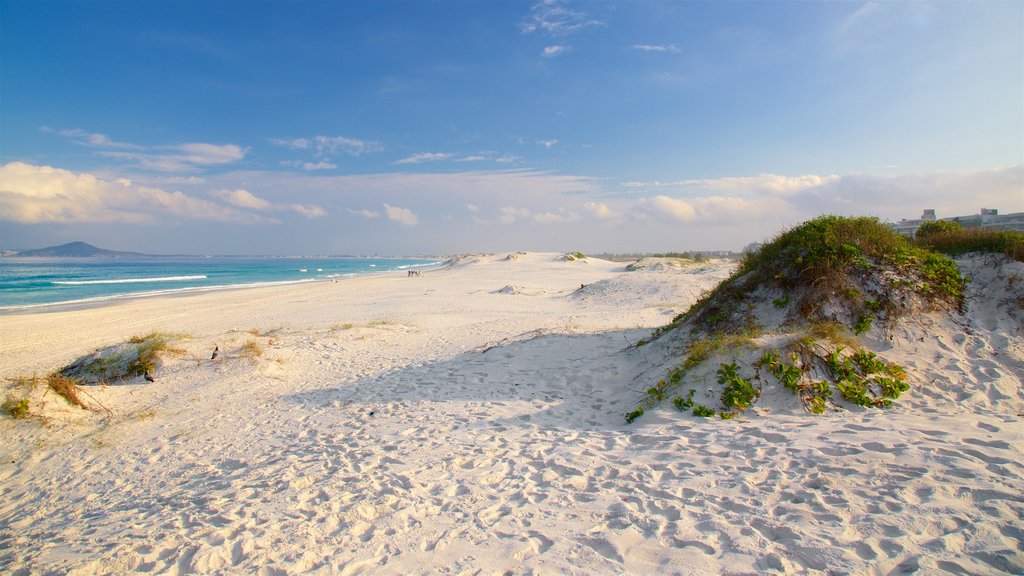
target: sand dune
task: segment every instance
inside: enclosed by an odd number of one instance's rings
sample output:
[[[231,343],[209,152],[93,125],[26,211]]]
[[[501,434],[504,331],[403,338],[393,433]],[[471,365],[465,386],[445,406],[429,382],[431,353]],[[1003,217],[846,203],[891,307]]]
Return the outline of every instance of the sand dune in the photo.
[[[698,267],[656,266],[628,273],[623,264],[594,260],[566,261],[555,254],[469,256],[415,278],[394,274],[329,283],[133,301],[100,308],[0,317],[0,368],[4,377],[49,372],[92,350],[153,330],[188,335],[177,343],[185,353],[165,359],[151,385],[139,379],[87,390],[108,412],[65,408],[51,394],[39,409],[48,421],[0,419],[0,571],[15,574],[438,574],[834,574],[1018,574],[1024,572],[1024,425],[1024,338],[1015,284],[1024,273],[1020,264],[965,259],[964,270],[974,276],[966,316],[921,316],[874,346],[912,372],[914,388],[889,410],[851,409],[816,417],[796,411],[748,412],[735,420],[700,419],[663,405],[629,426],[623,419],[667,360],[655,348],[634,346],[732,272],[726,261]],[[217,361],[208,359],[215,343],[222,352]]]

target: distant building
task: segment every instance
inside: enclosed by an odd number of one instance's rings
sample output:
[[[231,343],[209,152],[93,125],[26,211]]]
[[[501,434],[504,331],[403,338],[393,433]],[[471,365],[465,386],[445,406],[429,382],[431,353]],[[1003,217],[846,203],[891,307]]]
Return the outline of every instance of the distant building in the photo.
[[[955,222],[966,228],[975,228],[1005,230],[1024,231],[1024,211],[1000,216],[997,209],[982,208],[979,214],[944,218],[940,220]],[[925,222],[933,222],[937,220],[935,209],[925,209],[920,219],[910,220],[902,220],[896,223],[888,224],[896,233],[913,238],[918,230]]]

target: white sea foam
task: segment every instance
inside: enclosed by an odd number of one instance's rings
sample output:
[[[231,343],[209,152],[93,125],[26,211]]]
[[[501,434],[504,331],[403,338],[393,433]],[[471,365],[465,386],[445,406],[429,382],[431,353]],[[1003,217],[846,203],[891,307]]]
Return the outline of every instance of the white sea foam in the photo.
[[[171,276],[165,277],[143,278],[116,279],[102,280],[68,281],[53,281],[52,284],[61,285],[91,285],[114,284],[140,283],[185,281],[207,279],[207,275],[188,275],[184,276]]]

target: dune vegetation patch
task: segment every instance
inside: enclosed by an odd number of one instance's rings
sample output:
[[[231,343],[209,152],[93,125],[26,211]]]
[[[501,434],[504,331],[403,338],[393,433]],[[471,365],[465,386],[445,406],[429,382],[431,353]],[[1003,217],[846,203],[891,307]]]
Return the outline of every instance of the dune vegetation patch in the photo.
[[[951,256],[957,256],[968,253],[976,252],[998,254],[1003,254],[1015,260],[1024,262],[1024,232],[975,228],[965,229],[955,222],[947,221],[925,222],[916,232],[915,243],[921,247]]]
[[[133,337],[123,343],[103,348],[81,358],[56,372],[59,376],[72,379],[81,384],[109,383],[152,374],[156,371],[161,360],[166,355],[179,355],[185,352],[174,346],[173,342],[186,338],[182,335],[155,332]]]
[[[721,407],[718,412],[726,420],[756,404],[766,383],[778,383],[794,394],[805,411],[816,414],[853,407],[886,407],[908,389],[906,370],[879,357],[860,341],[865,334],[880,337],[903,318],[924,311],[962,309],[966,281],[953,259],[898,235],[876,219],[822,216],[784,232],[755,252],[745,255],[737,271],[684,313],[637,344],[645,346],[670,334],[675,335],[669,348],[679,357],[673,368],[639,400],[639,414],[670,398],[676,407],[704,417],[715,413],[712,408],[695,402],[694,394],[702,390],[706,401],[717,400]]]

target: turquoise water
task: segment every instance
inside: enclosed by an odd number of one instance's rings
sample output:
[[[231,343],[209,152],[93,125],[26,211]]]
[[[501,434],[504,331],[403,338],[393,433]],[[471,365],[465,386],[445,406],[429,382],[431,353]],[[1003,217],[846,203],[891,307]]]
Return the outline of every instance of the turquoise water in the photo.
[[[164,294],[232,287],[305,282],[332,279],[432,265],[439,261],[420,259],[360,258],[254,258],[232,257],[208,258],[161,258],[130,259],[6,259],[0,260],[0,310],[12,310],[63,303],[97,302],[130,296]]]

